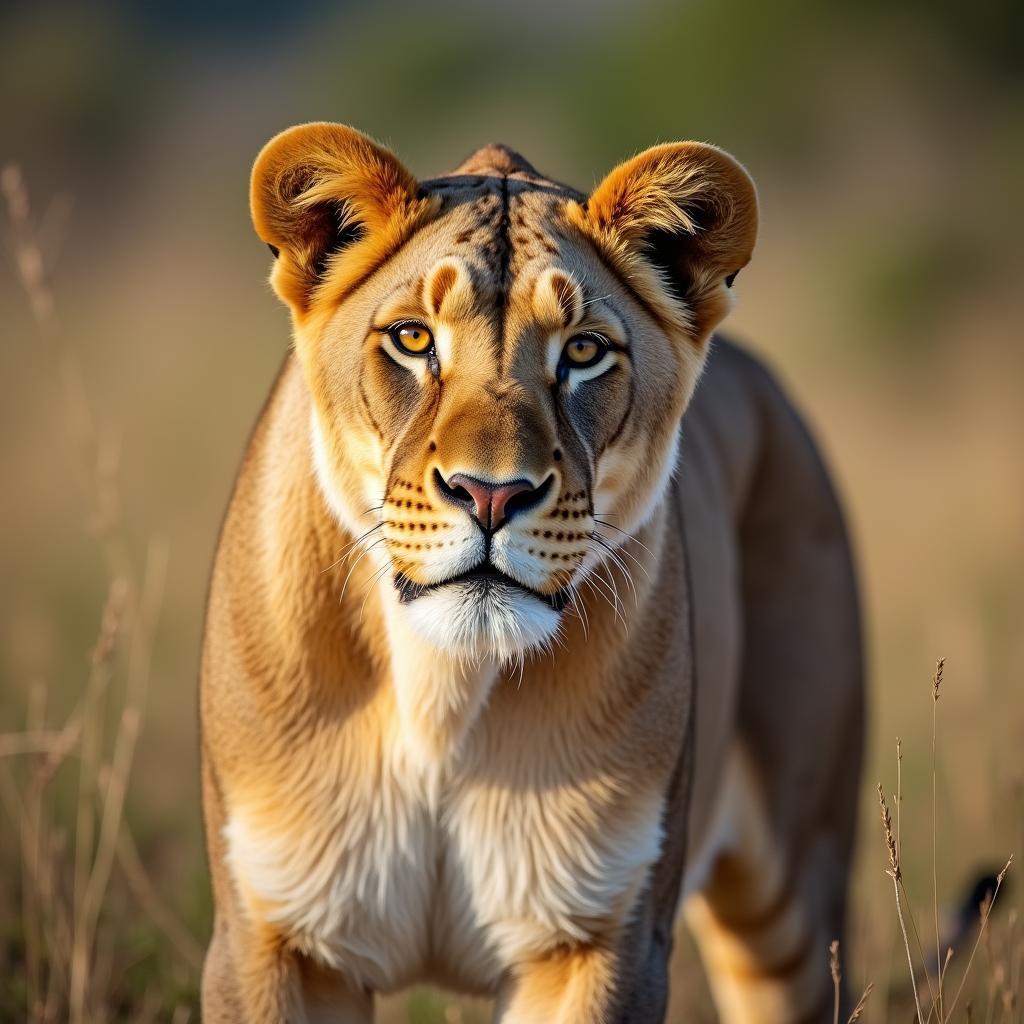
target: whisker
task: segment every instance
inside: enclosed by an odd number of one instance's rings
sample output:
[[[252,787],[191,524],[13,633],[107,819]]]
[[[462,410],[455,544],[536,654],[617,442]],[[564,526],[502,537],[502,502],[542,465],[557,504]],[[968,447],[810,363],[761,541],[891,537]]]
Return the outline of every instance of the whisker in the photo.
[[[390,564],[386,564],[377,570],[368,582],[366,586],[366,593],[360,606],[359,621],[362,621],[365,605],[369,597],[373,592],[373,588],[377,581],[391,568]]]
[[[636,555],[626,549],[624,545],[620,545],[614,548],[616,554],[630,558],[642,572],[643,571],[649,581],[651,578],[646,566]],[[608,543],[607,539],[595,534],[592,538],[603,546]]]
[[[611,581],[600,575],[598,570],[603,567],[603,562],[593,568],[591,572],[592,582],[599,584],[604,592],[610,595],[610,599],[613,607],[617,615],[621,616],[623,609],[617,590]]]
[[[653,557],[654,553],[651,549],[634,535],[610,523],[605,522],[604,520],[595,514],[593,518],[597,524],[613,530],[627,538],[627,541],[623,541],[624,544],[629,541],[637,543]]]
[[[628,567],[615,549],[604,539],[598,536],[594,537],[598,544],[606,553],[609,559],[619,568],[623,575],[633,594],[635,603],[638,605],[638,595],[632,575]]]
[[[382,528],[385,524],[381,521],[378,525],[367,531],[360,537],[349,545],[343,558],[350,558],[359,544],[364,544],[377,530]],[[381,540],[386,538],[377,538]]]
[[[633,579],[633,574],[616,549],[611,546],[603,537],[593,534],[592,538],[622,572],[633,593],[633,599],[639,604],[636,585]],[[638,559],[634,558],[649,580],[650,578],[645,567]],[[623,554],[629,554],[624,549]]]
[[[334,568],[344,560],[347,552],[350,552],[353,547],[365,540],[373,533],[385,524],[381,522],[345,546],[336,561],[321,571],[321,573],[325,573]]]
[[[592,538],[598,546],[604,551],[607,558],[620,570],[631,589],[636,600],[638,600],[635,585],[628,567],[622,559],[617,551],[603,538],[593,533]]]
[[[366,555],[374,548],[386,542],[387,538],[381,537],[365,548],[356,560],[352,564],[343,584],[339,598],[339,605],[343,599],[350,579],[355,569]]]
[[[612,587],[592,569],[583,568],[584,576],[583,580],[590,588],[595,595],[603,599],[613,611],[616,618],[620,621],[628,636],[628,626],[620,610],[620,601],[616,590]],[[598,590],[594,585],[596,583],[601,584],[602,590]]]
[[[585,639],[589,639],[589,624],[585,614],[585,609],[581,606],[575,586],[569,583],[567,589],[571,606],[580,620],[584,633]]]
[[[611,570],[607,567],[606,563],[602,563],[601,568],[605,569],[608,573],[608,582],[611,587],[613,593],[617,604],[622,610],[622,614],[621,618],[625,631],[628,637],[628,625],[625,619],[625,605],[621,599]]]
[[[595,585],[596,577],[585,580],[587,585],[593,594],[603,600],[605,604],[612,609],[615,617],[623,626],[625,630],[626,625],[619,611],[617,606],[609,595],[603,590],[598,590]]]

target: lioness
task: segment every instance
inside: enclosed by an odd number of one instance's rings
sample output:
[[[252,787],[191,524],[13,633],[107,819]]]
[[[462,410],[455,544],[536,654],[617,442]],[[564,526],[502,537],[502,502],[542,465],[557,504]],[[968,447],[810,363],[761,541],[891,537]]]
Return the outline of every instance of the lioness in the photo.
[[[710,334],[729,309],[733,279],[750,258],[758,223],[755,189],[744,168],[718,148],[692,142],[657,146],[617,167],[589,197],[545,178],[513,150],[488,145],[448,175],[418,183],[390,152],[341,124],[307,124],[277,135],[257,157],[250,186],[254,228],[276,257],[270,282],[291,313],[295,341],[248,447],[221,536],[210,592],[201,684],[204,807],[217,913],[201,990],[205,1022],[371,1021],[374,995],[421,981],[493,997],[502,1023],[662,1021],[676,908],[685,903],[723,1020],[756,1023],[831,1020],[827,944],[842,933],[862,738],[861,652],[855,583],[841,514],[812,442],[775,383],[754,359]]]

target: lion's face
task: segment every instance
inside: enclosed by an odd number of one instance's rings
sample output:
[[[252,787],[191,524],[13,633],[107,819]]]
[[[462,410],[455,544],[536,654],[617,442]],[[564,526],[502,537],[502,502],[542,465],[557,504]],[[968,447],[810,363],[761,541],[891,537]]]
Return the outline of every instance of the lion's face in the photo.
[[[481,151],[451,176],[416,186],[394,158],[338,126],[306,126],[273,140],[254,170],[254,217],[263,237],[280,253],[273,281],[295,314],[297,348],[313,397],[312,435],[319,479],[327,501],[378,568],[378,585],[387,588],[418,631],[437,647],[464,658],[509,660],[549,644],[582,591],[609,589],[600,567],[655,509],[674,465],[678,424],[703,362],[708,333],[727,308],[725,281],[748,257],[752,230],[745,224],[742,251],[723,255],[704,238],[695,241],[697,210],[722,221],[723,197],[707,188],[689,207],[674,205],[690,245],[673,243],[669,210],[649,210],[641,239],[623,217],[641,200],[614,173],[584,206],[573,191],[543,180],[522,158],[494,146]],[[260,214],[267,194],[297,210],[299,243],[280,228],[285,213]],[[358,158],[365,179],[356,199],[333,164]],[[741,186],[749,181],[730,159],[706,146],[698,149],[723,165]],[[324,198],[332,170],[337,199]],[[650,161],[635,173],[651,177]],[[383,178],[388,192],[372,197]]]

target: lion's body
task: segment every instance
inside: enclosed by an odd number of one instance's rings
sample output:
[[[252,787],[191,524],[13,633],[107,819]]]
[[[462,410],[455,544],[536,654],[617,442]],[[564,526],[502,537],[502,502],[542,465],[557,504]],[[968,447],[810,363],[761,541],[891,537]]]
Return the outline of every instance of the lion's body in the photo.
[[[523,330],[499,366],[444,383],[424,414],[406,376],[385,387],[374,376],[394,370],[371,362],[332,383],[304,343],[287,362],[250,442],[223,530],[210,595],[202,674],[204,802],[217,914],[203,985],[207,1021],[370,1020],[373,995],[423,981],[496,997],[502,1021],[659,1021],[664,1014],[670,937],[684,890],[720,1008],[730,1022],[823,1019],[830,994],[825,951],[841,928],[860,753],[861,693],[857,605],[843,525],[826,476],[799,422],[763,369],[738,349],[720,342],[683,421],[680,471],[668,486],[679,413],[632,431],[639,381],[619,386],[623,409],[601,445],[610,455],[595,477],[576,469],[565,430],[544,419],[545,387],[527,390]],[[437,605],[425,550],[476,543],[444,501],[457,439],[490,469],[541,478],[555,442],[554,488],[487,541],[491,559],[524,555],[571,562],[603,522],[632,536],[572,599],[577,614],[560,619],[557,641],[543,654],[448,655],[433,639],[462,605]],[[504,202],[493,204],[499,230],[522,228],[524,245],[495,253],[506,325],[525,322],[514,285],[555,244],[528,202],[565,204],[568,195],[507,164],[496,167]],[[465,224],[443,224],[408,243],[381,257],[396,283],[404,260],[420,264],[426,305],[470,314],[461,274],[480,292]],[[345,558],[357,523],[367,496],[392,559]],[[345,284],[346,321],[376,322],[360,303],[373,272]],[[525,597],[512,616],[514,629],[546,629],[542,598]],[[327,331],[323,313],[296,314],[297,338]],[[461,343],[437,326],[438,348],[447,363]],[[696,373],[672,401],[682,411]],[[331,405],[350,392],[357,414]],[[527,203],[509,201],[519,174]],[[634,283],[633,298],[643,307],[645,283]],[[380,483],[369,468],[390,459]],[[404,603],[429,608],[411,619]],[[486,183],[490,165],[471,168]]]

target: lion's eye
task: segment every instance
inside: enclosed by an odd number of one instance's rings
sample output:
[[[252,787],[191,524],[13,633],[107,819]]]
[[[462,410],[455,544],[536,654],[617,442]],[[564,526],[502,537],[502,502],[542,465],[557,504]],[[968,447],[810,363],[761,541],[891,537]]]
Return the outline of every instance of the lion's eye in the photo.
[[[563,348],[561,359],[562,364],[568,368],[583,368],[596,365],[608,350],[608,346],[604,339],[594,335],[579,335],[570,339]]]
[[[407,354],[417,356],[426,356],[433,350],[434,340],[430,331],[424,324],[407,322],[390,327],[388,332],[396,347],[401,351]]]

